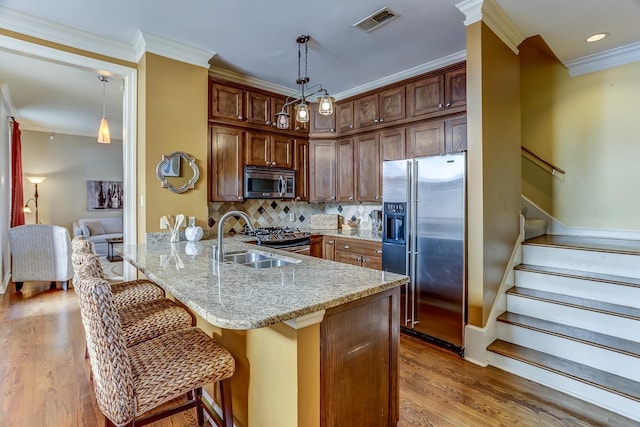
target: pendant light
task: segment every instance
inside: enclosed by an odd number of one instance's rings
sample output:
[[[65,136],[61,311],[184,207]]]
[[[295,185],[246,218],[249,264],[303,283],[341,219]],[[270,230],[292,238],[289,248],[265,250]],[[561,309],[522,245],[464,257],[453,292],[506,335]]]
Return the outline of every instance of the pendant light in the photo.
[[[99,80],[103,82],[103,116],[101,120],[98,132],[97,142],[99,143],[110,144],[111,142],[110,133],[106,116],[106,83],[109,82],[109,77],[102,75],[98,75]]]
[[[303,123],[309,122],[310,118],[310,108],[307,97],[308,98],[314,95],[321,94],[317,99],[318,105],[318,113],[322,115],[329,115],[333,114],[333,106],[335,99],[329,95],[327,91],[319,84],[312,86],[308,86],[310,79],[308,76],[307,67],[308,48],[307,44],[311,36],[302,34],[296,40],[298,47],[298,79],[295,81],[298,86],[298,92],[294,95],[287,98],[285,103],[280,112],[276,114],[276,126],[280,129],[288,129],[290,125],[289,120],[289,115],[286,110],[288,106],[295,104],[294,108],[296,122]],[[302,49],[304,46],[304,77],[302,74]]]

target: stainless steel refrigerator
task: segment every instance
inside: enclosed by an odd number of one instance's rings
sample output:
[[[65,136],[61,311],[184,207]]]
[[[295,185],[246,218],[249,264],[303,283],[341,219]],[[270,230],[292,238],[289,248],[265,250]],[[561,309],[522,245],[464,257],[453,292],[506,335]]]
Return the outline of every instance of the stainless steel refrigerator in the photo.
[[[401,325],[404,329],[436,343],[455,350],[462,355],[464,350],[464,327],[467,319],[466,302],[466,153],[451,154],[407,160],[387,161],[383,162],[383,239],[382,260],[383,270],[407,275],[411,277],[410,283],[403,287],[401,303]]]

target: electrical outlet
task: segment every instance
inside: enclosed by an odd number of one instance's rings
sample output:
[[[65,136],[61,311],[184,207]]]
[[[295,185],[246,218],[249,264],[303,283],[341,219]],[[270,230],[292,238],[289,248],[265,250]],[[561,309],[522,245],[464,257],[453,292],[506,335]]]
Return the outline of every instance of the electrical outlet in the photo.
[[[168,228],[168,225],[165,219],[165,217],[161,217],[160,220],[160,229],[163,230]]]
[[[295,217],[295,213],[291,212],[289,214],[289,218],[290,222],[295,222],[296,218]]]
[[[191,226],[195,226],[196,222],[196,220],[195,216],[190,216],[188,222],[188,226],[193,227]]]

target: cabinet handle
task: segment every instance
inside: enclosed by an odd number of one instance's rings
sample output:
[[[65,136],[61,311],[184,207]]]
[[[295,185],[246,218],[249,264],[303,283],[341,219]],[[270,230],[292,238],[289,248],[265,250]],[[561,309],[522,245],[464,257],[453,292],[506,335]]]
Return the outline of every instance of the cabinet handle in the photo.
[[[375,253],[378,254],[382,254],[382,250],[376,250]]]
[[[350,196],[349,199],[350,201],[353,200],[353,196]]]
[[[271,123],[271,121],[267,120],[266,123],[266,125],[270,125]]]
[[[379,123],[379,120],[378,119],[374,119],[373,121],[375,124]]]
[[[244,198],[241,196],[236,197],[239,199],[237,200],[241,200]]]
[[[384,118],[380,118],[382,119],[379,119],[379,123],[383,123],[384,122]]]
[[[334,241],[332,240],[327,242],[329,243],[327,244],[333,245],[334,243]]]
[[[349,125],[349,129],[353,129],[353,125]]]
[[[336,130],[335,128],[331,128],[330,130],[333,134],[334,132],[335,134]]]
[[[443,109],[444,107],[445,106],[441,103],[439,103],[438,106],[439,109]]]
[[[366,263],[367,261],[367,259],[363,257],[362,256],[361,261],[362,263]]]
[[[375,200],[379,200],[380,198],[380,196],[375,196]]]
[[[302,199],[300,198],[302,197],[298,196],[294,199],[298,201]]]
[[[240,120],[243,120],[243,116],[238,116],[239,121]]]
[[[274,161],[270,163],[272,164],[270,165],[275,166],[276,164],[276,162]]]
[[[350,246],[345,244],[344,246],[343,244],[343,248],[345,249],[349,249],[350,247]]]
[[[450,105],[453,103],[449,102],[446,104],[447,109],[448,108],[452,106]]]
[[[330,200],[335,200],[336,198],[337,197],[334,196],[330,197]]]

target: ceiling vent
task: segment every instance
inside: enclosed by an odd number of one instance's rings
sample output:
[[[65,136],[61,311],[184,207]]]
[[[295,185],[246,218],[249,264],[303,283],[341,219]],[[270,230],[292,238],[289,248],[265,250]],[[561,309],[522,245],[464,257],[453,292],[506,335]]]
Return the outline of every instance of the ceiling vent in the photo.
[[[352,25],[366,32],[370,32],[375,29],[395,19],[398,15],[387,7],[384,7],[358,22]]]

